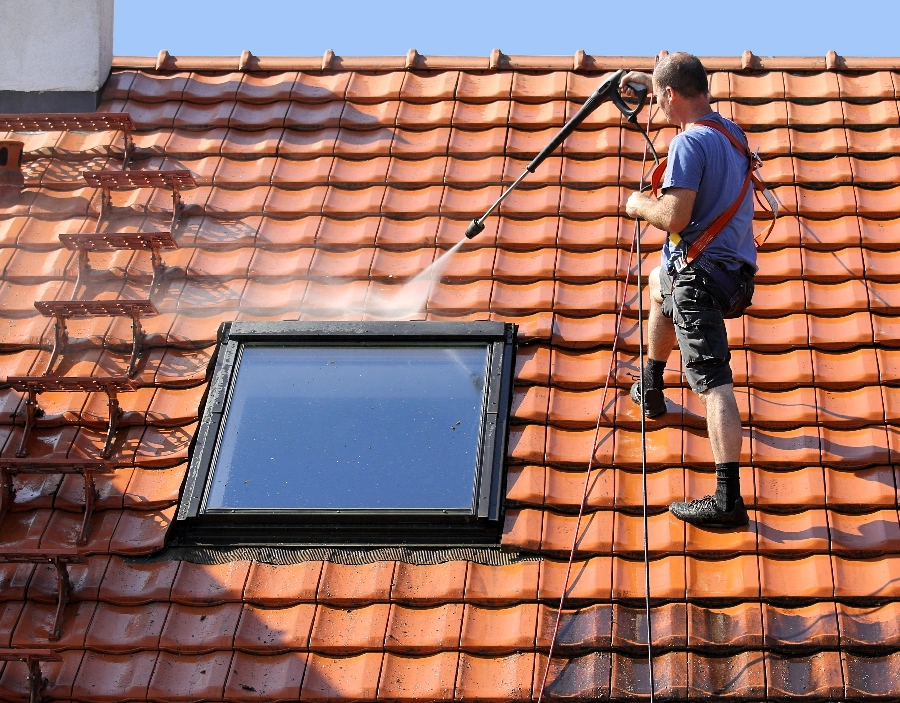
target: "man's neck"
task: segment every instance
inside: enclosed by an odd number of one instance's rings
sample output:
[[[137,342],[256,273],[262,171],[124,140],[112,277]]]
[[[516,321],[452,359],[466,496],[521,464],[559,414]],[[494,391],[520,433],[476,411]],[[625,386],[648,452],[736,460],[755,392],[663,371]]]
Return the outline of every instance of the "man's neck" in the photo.
[[[682,131],[686,131],[694,126],[695,123],[712,112],[712,110],[708,102],[704,100],[689,105],[685,105],[685,114],[681,116],[680,125]]]

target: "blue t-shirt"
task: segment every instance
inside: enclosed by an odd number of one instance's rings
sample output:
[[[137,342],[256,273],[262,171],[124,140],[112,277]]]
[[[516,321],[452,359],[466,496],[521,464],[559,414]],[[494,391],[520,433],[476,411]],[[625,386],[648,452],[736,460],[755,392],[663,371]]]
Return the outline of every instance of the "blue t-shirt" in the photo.
[[[697,194],[688,226],[680,234],[682,241],[677,248],[681,250],[688,246],[722,213],[730,207],[739,194],[747,174],[747,158],[723,135],[709,127],[696,126],[675,136],[669,148],[667,167],[662,188],[676,187],[694,190]],[[752,228],[753,211],[753,187],[751,183],[742,204],[733,217],[704,250],[704,254],[725,268],[733,270],[745,263],[756,267],[756,250]],[[702,120],[714,120],[727,128],[740,141],[745,141],[740,128],[729,120],[714,112],[703,117]],[[673,250],[671,242],[667,237],[662,253],[662,267],[667,268]]]

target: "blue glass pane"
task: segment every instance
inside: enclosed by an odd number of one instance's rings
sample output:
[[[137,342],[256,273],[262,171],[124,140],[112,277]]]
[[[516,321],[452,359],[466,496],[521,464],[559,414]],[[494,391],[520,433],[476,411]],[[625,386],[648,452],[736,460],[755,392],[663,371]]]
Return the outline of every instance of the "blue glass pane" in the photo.
[[[486,369],[487,345],[446,347],[244,347],[207,500],[206,508],[432,509],[471,508]]]

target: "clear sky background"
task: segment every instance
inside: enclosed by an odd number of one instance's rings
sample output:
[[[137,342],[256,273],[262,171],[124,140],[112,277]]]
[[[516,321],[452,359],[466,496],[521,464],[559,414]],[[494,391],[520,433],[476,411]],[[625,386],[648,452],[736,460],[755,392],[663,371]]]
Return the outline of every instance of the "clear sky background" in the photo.
[[[426,55],[488,55],[495,47],[507,54],[570,55],[580,48],[594,55],[655,55],[660,49],[689,51],[698,55],[739,55],[748,48],[758,55],[824,55],[830,48],[845,56],[900,56],[900,0],[773,0],[650,1],[506,0],[198,0],[115,0],[115,54],[150,56],[164,48],[174,55],[238,55],[246,48],[256,55],[314,56],[330,48],[338,55],[404,55],[411,47]]]

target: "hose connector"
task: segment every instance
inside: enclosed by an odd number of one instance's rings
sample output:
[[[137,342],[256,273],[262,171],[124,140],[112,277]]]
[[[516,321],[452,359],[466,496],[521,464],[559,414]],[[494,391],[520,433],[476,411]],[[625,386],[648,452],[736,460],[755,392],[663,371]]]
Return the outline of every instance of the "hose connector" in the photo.
[[[477,220],[479,219],[474,219],[467,228],[465,232],[465,237],[469,239],[473,238],[477,235],[484,231],[485,225]]]

